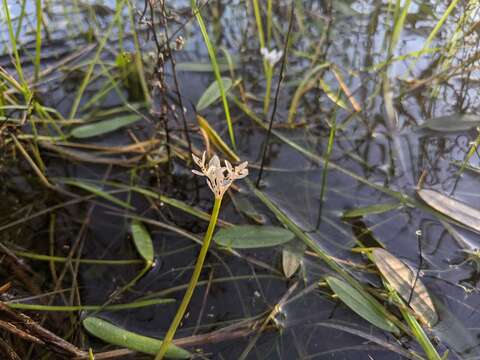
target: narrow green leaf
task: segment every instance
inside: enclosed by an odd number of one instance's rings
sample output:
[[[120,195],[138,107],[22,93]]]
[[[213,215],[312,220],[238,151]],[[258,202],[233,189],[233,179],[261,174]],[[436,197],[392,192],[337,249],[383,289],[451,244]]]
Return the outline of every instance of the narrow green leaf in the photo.
[[[157,339],[148,337],[131,332],[116,326],[109,322],[96,317],[87,317],[82,322],[85,329],[91,334],[107,343],[116,345],[144,353],[154,355],[157,353],[163,341]],[[185,350],[174,345],[170,345],[167,351],[166,355],[168,358],[179,359],[188,359],[193,355]]]
[[[219,245],[227,247],[243,249],[269,247],[279,245],[288,242],[294,238],[294,234],[290,231],[281,227],[269,226],[243,225],[238,225],[219,230],[214,237],[214,241]]]
[[[442,132],[448,132],[465,131],[471,129],[480,125],[480,116],[472,114],[453,114],[430,119],[421,125],[420,128],[427,128],[431,130]]]
[[[394,202],[392,203],[376,204],[350,210],[346,210],[343,214],[342,218],[352,218],[364,216],[374,214],[380,214],[396,209],[402,205],[398,202]]]
[[[205,91],[200,98],[198,102],[196,107],[198,111],[202,111],[216,101],[221,97],[221,92],[217,81],[214,81]],[[226,77],[221,77],[221,79],[225,93],[227,93],[231,87],[232,87],[233,83],[231,79]]]
[[[96,122],[89,124],[80,126],[73,129],[70,133],[70,135],[76,138],[87,138],[101,135],[106,134],[139,121],[142,117],[137,114],[132,114],[112,119],[101,121]]]
[[[66,312],[89,311],[99,311],[103,310],[110,311],[117,311],[134,309],[175,302],[175,299],[169,298],[160,298],[162,299],[139,300],[124,304],[102,305],[47,305],[13,302],[8,302],[5,304],[11,308],[18,309],[39,311],[58,312]]]
[[[326,278],[327,283],[337,296],[351,309],[360,316],[374,325],[386,331],[395,333],[399,333],[399,329],[391,322],[380,314],[367,298],[366,298],[357,290],[347,283],[335,277],[330,276]]]
[[[82,182],[74,180],[67,179],[63,182],[69,185],[77,187],[92,193],[97,196],[105,199],[115,204],[120,206],[132,210],[136,208],[127,203],[118,199],[96,186]]]
[[[152,264],[154,256],[154,250],[152,241],[151,237],[149,233],[143,224],[139,221],[134,219],[131,224],[131,230],[134,243],[136,248],[140,255],[144,258],[147,263]]]
[[[372,251],[372,259],[382,275],[396,291],[406,302],[410,301],[409,304],[417,316],[421,319],[423,323],[427,324],[431,327],[438,322],[438,316],[435,307],[427,289],[422,282],[416,275],[416,271],[414,271],[399,259],[382,248],[377,248]]]

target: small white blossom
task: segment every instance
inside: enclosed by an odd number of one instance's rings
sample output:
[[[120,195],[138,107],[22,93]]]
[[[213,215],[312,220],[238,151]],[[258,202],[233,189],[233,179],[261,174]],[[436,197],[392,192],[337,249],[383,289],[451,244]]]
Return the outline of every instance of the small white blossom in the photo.
[[[234,168],[228,160],[224,160],[225,167],[222,167],[220,160],[216,155],[211,158],[207,166],[206,161],[206,152],[204,152],[201,159],[193,154],[192,155],[193,159],[200,169],[202,171],[192,170],[193,173],[200,176],[205,176],[207,179],[207,183],[209,187],[214,194],[216,198],[221,198],[225,192],[235,180],[243,178],[248,175],[248,162],[244,162],[235,167]]]
[[[277,62],[281,59],[283,55],[283,51],[274,49],[270,51],[266,48],[264,48],[264,47],[260,49],[260,52],[264,59],[268,62],[271,67],[274,67]]]

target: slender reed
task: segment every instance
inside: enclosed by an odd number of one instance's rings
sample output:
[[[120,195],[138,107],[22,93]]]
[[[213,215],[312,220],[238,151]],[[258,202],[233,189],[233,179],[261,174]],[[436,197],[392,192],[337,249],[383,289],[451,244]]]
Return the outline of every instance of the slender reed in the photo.
[[[218,87],[220,92],[223,105],[229,133],[230,139],[234,150],[236,150],[236,145],[232,121],[230,113],[229,106],[226,94],[221,76],[219,67],[214,46],[210,40],[206,27],[201,14],[197,7],[196,0],[191,0],[192,11],[195,15],[196,19],[198,23],[206,46],[208,51],[212,67]]]

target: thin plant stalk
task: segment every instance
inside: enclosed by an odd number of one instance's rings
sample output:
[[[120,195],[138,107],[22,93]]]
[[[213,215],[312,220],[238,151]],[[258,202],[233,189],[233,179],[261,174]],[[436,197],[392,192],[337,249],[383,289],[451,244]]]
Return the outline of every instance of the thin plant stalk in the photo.
[[[273,70],[272,68],[264,58],[263,60],[263,64],[266,81],[266,90],[264,100],[264,113],[267,114],[269,106],[270,97],[271,89],[271,85]],[[258,0],[252,0],[254,12],[255,19],[257,28],[260,47],[261,49],[266,47],[264,34],[262,22]],[[269,29],[267,23],[267,32]]]
[[[261,48],[265,47],[265,41],[264,36],[263,27],[261,19],[260,10],[258,2],[258,0],[252,0],[254,12],[257,28],[260,46]]]
[[[41,34],[42,19],[43,17],[41,0],[36,0],[36,47],[34,67],[34,81],[37,82],[39,81],[40,64],[41,52],[41,41],[42,43]]]
[[[336,133],[336,120],[335,118],[336,114],[336,110],[333,116],[333,122],[331,126],[327,148],[325,156],[324,168],[322,172],[320,199],[319,210],[315,229],[318,230],[320,226],[322,217],[322,211],[324,198],[326,187],[326,183],[329,166],[328,166],[330,158],[333,148],[334,141]]]
[[[229,106],[226,94],[221,77],[220,69],[218,63],[216,56],[215,48],[211,42],[204,22],[201,14],[196,4],[196,0],[191,0],[192,11],[195,15],[196,19],[198,23],[206,46],[208,51],[212,67],[218,87],[220,92],[223,105],[229,133],[230,139],[234,150],[236,150],[236,145],[232,121],[230,113]]]
[[[212,211],[211,217],[207,231],[204,237],[203,245],[202,245],[200,253],[197,259],[193,273],[182,301],[172,322],[169,329],[155,358],[155,360],[162,360],[169,346],[172,342],[177,329],[182,320],[193,294],[194,290],[197,285],[204,262],[213,234],[217,221],[222,200],[222,197],[215,197],[214,207]]]
[[[267,0],[267,43],[270,43],[272,32],[272,0]]]

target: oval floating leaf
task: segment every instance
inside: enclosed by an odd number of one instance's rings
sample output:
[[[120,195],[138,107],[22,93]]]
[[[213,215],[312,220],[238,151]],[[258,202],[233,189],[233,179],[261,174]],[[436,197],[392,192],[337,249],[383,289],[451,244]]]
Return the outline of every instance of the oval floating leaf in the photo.
[[[437,211],[478,232],[480,232],[480,210],[473,208],[466,204],[433,190],[426,189],[422,189],[417,191],[418,194],[422,200]]]
[[[142,117],[136,114],[133,114],[107,120],[95,122],[90,124],[80,126],[73,129],[70,133],[70,135],[76,138],[87,138],[96,136],[101,135],[112,132],[118,129],[139,121]]]
[[[480,125],[480,116],[472,114],[453,114],[445,116],[434,118],[428,120],[419,127],[422,128],[427,128],[436,131],[444,132],[465,131]]]
[[[364,207],[348,210],[343,213],[343,218],[351,218],[360,217],[373,214],[380,214],[396,209],[402,205],[398,202],[393,203],[376,204]]]
[[[289,249],[283,249],[282,252],[282,266],[285,277],[288,278],[292,277],[295,274],[299,268],[302,262],[302,258],[300,254],[294,252]]]
[[[220,229],[214,236],[214,240],[217,244],[222,246],[240,249],[269,247],[282,244],[294,239],[294,234],[290,231],[280,227],[270,226],[242,225],[238,225],[227,228]]]
[[[385,250],[380,248],[375,248],[372,252],[372,259],[383,276],[388,282],[407,303],[410,299],[409,305],[420,319],[431,327],[435,325],[438,321],[438,316],[432,300],[426,288],[413,270],[396,257]]]
[[[116,345],[144,353],[154,355],[157,353],[163,341],[148,337],[131,332],[116,326],[109,322],[96,317],[87,317],[82,322],[85,329],[91,334],[107,343]],[[185,350],[174,345],[169,345],[166,355],[168,358],[179,359],[188,359],[193,355]]]
[[[390,321],[380,314],[378,312],[368,299],[363,296],[360,292],[347,283],[335,277],[330,276],[325,279],[335,294],[351,309],[360,316],[374,325],[386,331],[395,333],[399,333],[399,329]]]
[[[220,90],[216,81],[214,81],[205,91],[200,98],[198,102],[196,107],[198,112],[203,110],[220,98],[221,95]],[[225,93],[227,93],[232,86],[233,83],[231,79],[226,77],[222,77],[221,80],[223,83]]]
[[[149,233],[143,224],[139,221],[134,219],[131,224],[131,230],[134,243],[136,248],[140,255],[144,258],[147,263],[152,264],[154,257],[154,250],[152,241],[151,237]]]

